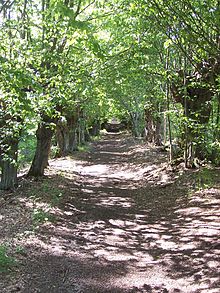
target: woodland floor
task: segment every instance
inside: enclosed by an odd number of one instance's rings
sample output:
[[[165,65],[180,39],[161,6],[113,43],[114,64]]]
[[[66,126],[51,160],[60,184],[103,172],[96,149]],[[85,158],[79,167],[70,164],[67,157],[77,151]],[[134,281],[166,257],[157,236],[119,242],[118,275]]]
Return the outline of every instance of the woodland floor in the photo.
[[[8,245],[10,255],[17,259],[16,264],[6,273],[0,273],[0,293],[14,292],[35,293],[98,293],[113,292],[190,293],[220,293],[220,169],[204,168],[197,170],[171,169],[167,164],[167,154],[158,149],[135,141],[126,134],[107,134],[98,142],[92,143],[89,151],[75,154],[72,158],[68,157],[51,161],[45,177],[37,181],[21,178],[20,186],[16,192],[2,194],[0,201],[0,242]]]

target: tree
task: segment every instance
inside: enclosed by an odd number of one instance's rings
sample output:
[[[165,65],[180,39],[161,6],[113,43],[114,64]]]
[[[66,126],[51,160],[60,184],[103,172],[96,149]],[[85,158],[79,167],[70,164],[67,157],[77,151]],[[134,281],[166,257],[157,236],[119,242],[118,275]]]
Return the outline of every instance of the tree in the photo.
[[[210,115],[212,107],[212,101],[218,89],[219,63],[219,1],[183,1],[179,2],[171,1],[161,1],[153,0],[144,5],[148,12],[144,17],[150,18],[163,33],[167,37],[166,46],[170,48],[170,54],[169,69],[166,74],[169,78],[172,87],[172,91],[176,102],[180,102],[184,110],[184,121],[185,161],[186,165],[191,165],[195,156],[202,158],[207,155],[207,151],[203,148],[208,144],[204,142],[204,132],[210,120]]]
[[[37,65],[37,70],[43,90],[43,95],[46,106],[40,112],[41,120],[37,132],[37,147],[35,156],[28,174],[31,176],[43,176],[44,170],[48,163],[49,153],[51,144],[51,140],[54,133],[55,127],[59,120],[59,117],[65,112],[66,102],[70,100],[74,94],[70,96],[63,95],[63,90],[66,86],[68,79],[68,84],[77,81],[77,75],[74,77],[71,71],[76,65],[77,58],[76,53],[78,54],[81,49],[80,55],[85,48],[84,41],[91,32],[90,28],[88,24],[86,10],[94,3],[80,0],[76,2],[70,1],[60,1],[42,2],[41,16],[42,24],[42,30],[37,39],[37,43],[40,44],[43,42],[43,53]],[[38,45],[38,50],[41,50],[40,45]],[[69,116],[65,121],[70,121]],[[63,63],[67,60],[67,64]],[[76,111],[73,108],[73,113]]]
[[[1,168],[2,172],[1,177],[1,189],[13,189],[17,184],[17,166],[18,144],[22,131],[24,130],[32,114],[34,100],[30,93],[32,89],[36,86],[35,83],[33,72],[30,68],[23,66],[27,64],[28,59],[25,45],[27,41],[25,33],[26,29],[24,24],[25,20],[26,1],[15,7],[15,3],[12,1],[8,1],[1,6],[2,19],[1,26],[1,34],[4,34],[3,41],[0,48],[1,73],[0,82],[0,90],[1,94],[0,103],[0,128],[1,146],[0,150],[1,162]]]
[[[59,149],[59,155],[69,154],[89,138],[88,132],[98,133],[101,122],[113,116],[128,120],[132,126],[133,135],[139,137],[145,135],[148,142],[158,144],[169,141],[171,153],[174,139],[180,140],[185,153],[185,166],[192,165],[195,157],[212,159],[217,162],[219,151],[219,97],[220,49],[219,26],[220,4],[217,0],[200,1],[198,0],[177,2],[173,0],[127,1],[50,0],[12,1],[3,1],[0,10],[2,18],[0,23],[2,40],[0,48],[0,64],[2,73],[0,78],[1,100],[0,126],[1,130],[2,188],[10,188],[17,184],[16,165],[19,139],[31,118],[38,123],[36,135],[37,141],[36,153],[29,172],[31,176],[42,176],[47,165],[52,138],[55,132]],[[204,134],[208,130],[209,135]]]

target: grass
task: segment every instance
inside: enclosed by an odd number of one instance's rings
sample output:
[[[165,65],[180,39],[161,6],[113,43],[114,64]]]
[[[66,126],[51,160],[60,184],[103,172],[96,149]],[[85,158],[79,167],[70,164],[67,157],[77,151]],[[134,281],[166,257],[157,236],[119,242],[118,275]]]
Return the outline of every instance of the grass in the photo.
[[[53,184],[51,181],[51,179],[45,179],[44,181],[39,184],[33,189],[29,192],[29,197],[31,197],[38,201],[42,201],[40,200],[46,201],[53,206],[57,206],[64,195],[63,193],[63,189],[53,185]]]
[[[26,251],[24,247],[20,246],[16,246],[15,253],[18,254],[22,255],[26,255]]]
[[[37,190],[39,196],[40,194],[43,198],[45,194],[50,198],[50,202],[53,206],[57,205],[60,201],[63,195],[62,191],[61,189],[56,187],[57,186],[52,186],[50,181],[46,180],[42,183],[41,188]]]
[[[11,268],[11,267],[15,265],[16,262],[14,258],[8,255],[8,247],[6,245],[2,244],[1,246],[0,244],[0,272],[8,272]]]
[[[203,168],[198,174],[197,176],[197,180],[196,184],[197,190],[200,190],[213,187],[215,184],[216,180],[218,176],[215,170],[208,168]]]
[[[50,222],[54,222],[55,218],[55,217],[48,212],[43,210],[42,208],[35,208],[33,212],[32,217],[34,224],[35,225],[42,224],[49,221]]]
[[[87,144],[83,144],[85,145],[79,145],[78,147],[78,151],[81,152],[86,152],[90,151],[90,146]]]
[[[101,139],[101,135],[96,135],[98,136],[92,136],[91,140],[93,141],[91,142],[96,142],[100,140]]]

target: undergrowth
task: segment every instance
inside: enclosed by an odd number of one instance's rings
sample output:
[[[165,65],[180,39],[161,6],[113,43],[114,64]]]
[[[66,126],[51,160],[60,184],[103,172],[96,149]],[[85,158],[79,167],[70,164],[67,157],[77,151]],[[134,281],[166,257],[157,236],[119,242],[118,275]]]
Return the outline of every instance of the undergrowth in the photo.
[[[0,272],[8,272],[13,265],[14,267],[15,263],[16,263],[14,258],[8,255],[8,249],[6,245],[2,244],[1,246],[0,244]]]
[[[35,225],[40,224],[42,224],[49,221],[50,222],[54,222],[55,220],[54,216],[49,213],[50,212],[44,211],[44,210],[40,208],[35,208],[37,209],[34,209],[32,216],[33,222]]]
[[[219,172],[216,170],[211,168],[205,167],[207,168],[203,168],[197,175],[196,180],[196,189],[199,190],[205,189],[207,188],[211,188],[217,184],[219,176]]]

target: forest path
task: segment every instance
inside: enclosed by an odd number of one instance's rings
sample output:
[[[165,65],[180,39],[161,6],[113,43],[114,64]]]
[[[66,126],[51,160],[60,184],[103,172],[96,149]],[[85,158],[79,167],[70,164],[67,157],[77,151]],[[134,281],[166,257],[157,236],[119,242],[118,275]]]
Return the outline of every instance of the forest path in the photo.
[[[131,292],[172,293],[176,292],[189,293],[220,293],[220,221],[219,217],[220,191],[217,186],[200,192],[189,193],[192,185],[201,184],[202,177],[197,178],[193,172],[180,174],[167,170],[166,155],[156,149],[136,142],[127,135],[107,134],[101,141],[93,143],[90,152],[78,153],[72,158],[63,158],[51,161],[47,179],[35,182],[25,182],[16,199],[17,210],[10,220],[14,221],[14,246],[25,250],[19,255],[21,264],[12,277],[0,281],[4,293],[20,291],[26,293],[38,292],[45,293],[104,293]],[[27,224],[22,225],[16,222],[21,210]],[[29,233],[25,232],[25,226],[31,225],[35,228]],[[28,217],[31,210],[32,218]]]

